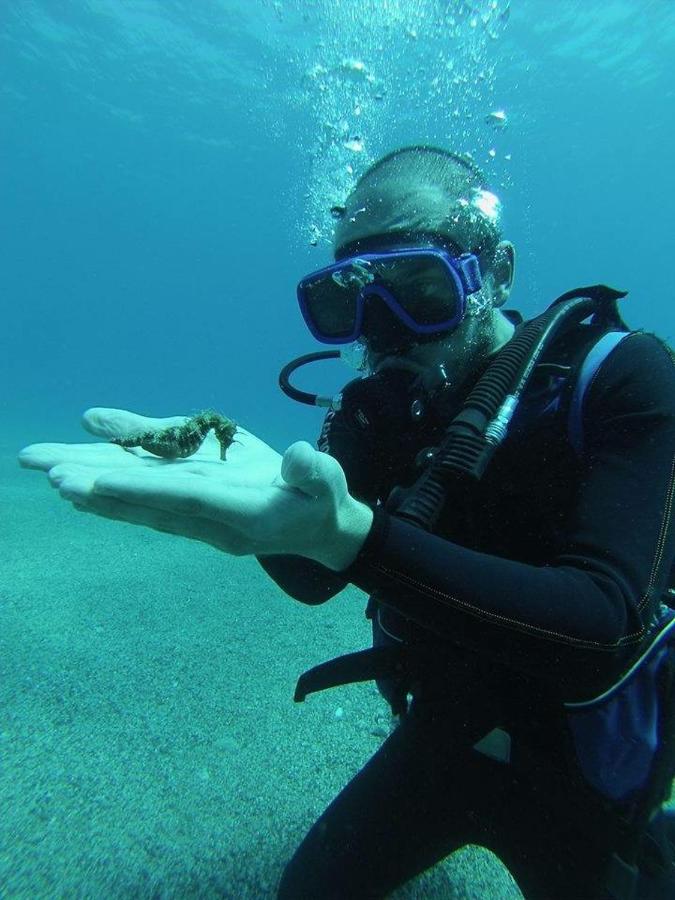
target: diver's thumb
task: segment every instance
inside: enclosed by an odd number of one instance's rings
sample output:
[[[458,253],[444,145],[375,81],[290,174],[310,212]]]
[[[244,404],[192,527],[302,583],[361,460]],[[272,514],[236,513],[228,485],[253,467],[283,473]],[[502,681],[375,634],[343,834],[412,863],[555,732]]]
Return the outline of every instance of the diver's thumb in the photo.
[[[284,481],[289,485],[312,497],[318,498],[331,495],[338,500],[347,490],[346,479],[340,464],[331,456],[316,450],[308,442],[300,441],[291,445],[284,454],[281,465],[281,474]]]

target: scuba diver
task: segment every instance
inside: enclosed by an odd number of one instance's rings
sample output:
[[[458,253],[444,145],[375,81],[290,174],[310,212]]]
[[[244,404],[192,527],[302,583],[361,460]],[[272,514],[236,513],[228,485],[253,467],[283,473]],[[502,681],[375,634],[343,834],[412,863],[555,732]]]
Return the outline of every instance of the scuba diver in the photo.
[[[430,147],[411,147],[389,154],[366,173],[348,199],[335,232],[335,263],[301,280],[299,303],[310,332],[323,343],[362,347],[364,371],[330,406],[318,445],[342,464],[351,493],[374,510],[374,522],[353,563],[342,572],[323,574],[307,560],[267,557],[260,562],[283,589],[304,602],[322,602],[350,582],[368,591],[375,649],[321,665],[301,678],[296,699],[337,684],[374,678],[402,724],[316,823],[286,869],[279,897],[379,897],[466,843],[493,849],[514,875],[526,898],[675,897],[672,847],[675,819],[660,810],[674,770],[673,615],[665,603],[675,545],[670,523],[675,452],[675,377],[670,352],[651,335],[629,333],[617,310],[620,293],[601,286],[571,291],[530,324],[502,308],[513,284],[514,248],[501,237],[499,202],[471,161]],[[281,378],[290,390],[291,365]]]
[[[528,900],[638,900],[675,896],[675,815],[666,806],[675,769],[675,612],[669,606],[675,538],[671,520],[675,480],[675,370],[669,349],[652,335],[628,330],[618,310],[622,292],[599,284],[567,292],[532,321],[504,308],[514,278],[515,248],[502,235],[499,202],[472,161],[442,149],[414,145],[387,155],[365,172],[337,215],[333,263],[301,279],[297,293],[302,314],[314,338],[335,348],[289,362],[279,380],[291,397],[327,409],[317,448],[298,441],[282,457],[241,428],[223,464],[214,440],[189,459],[159,466],[148,454],[111,445],[35,445],[22,451],[21,464],[47,471],[53,484],[80,509],[208,542],[230,554],[254,554],[282,590],[305,604],[323,603],[352,583],[366,592],[374,646],[321,664],[300,677],[295,700],[337,685],[374,679],[398,721],[390,736],[315,823],[284,870],[278,896],[282,898],[380,898],[468,843],[488,847],[504,862]],[[290,381],[299,366],[340,355],[355,360],[361,373],[334,398],[299,391]],[[85,428],[108,441],[161,422],[123,411],[95,409],[85,414]]]

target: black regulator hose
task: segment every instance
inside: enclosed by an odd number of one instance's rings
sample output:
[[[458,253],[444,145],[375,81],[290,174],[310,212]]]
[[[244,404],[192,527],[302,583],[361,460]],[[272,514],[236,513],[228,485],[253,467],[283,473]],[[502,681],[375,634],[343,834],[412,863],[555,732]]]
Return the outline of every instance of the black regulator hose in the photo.
[[[562,331],[578,324],[604,307],[615,308],[616,300],[626,294],[602,285],[571,291],[561,297],[541,315],[525,324],[502,350],[472,390],[459,413],[452,421],[428,468],[409,489],[394,491],[386,507],[398,517],[428,531],[433,529],[446,502],[449,485],[453,479],[465,478],[480,479],[498,447],[506,436],[509,424],[534,370],[546,348]]]
[[[303,355],[291,361],[283,367],[278,377],[278,382],[282,391],[292,399],[302,403],[314,406],[330,406],[334,404],[332,398],[325,398],[313,393],[303,391],[293,386],[290,382],[290,375],[302,366],[321,360],[341,358],[340,350],[331,350],[329,351],[319,351]]]

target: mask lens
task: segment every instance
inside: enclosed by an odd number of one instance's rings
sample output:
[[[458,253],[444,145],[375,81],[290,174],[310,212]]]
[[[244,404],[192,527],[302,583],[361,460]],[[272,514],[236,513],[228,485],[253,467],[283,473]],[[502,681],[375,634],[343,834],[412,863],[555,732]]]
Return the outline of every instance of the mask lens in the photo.
[[[406,250],[354,257],[316,273],[301,282],[298,291],[303,312],[316,336],[330,341],[343,342],[357,339],[363,305],[368,319],[371,305],[384,303],[402,327],[406,327],[418,334],[429,333],[455,325],[462,318],[464,294],[459,277],[450,262],[436,252],[424,250]]]
[[[442,325],[454,319],[459,311],[460,300],[457,290],[456,279],[446,263],[433,253],[420,253],[377,261],[373,267],[376,271],[382,284],[387,288],[406,314],[418,325],[425,326]]]
[[[314,280],[305,282],[303,288],[306,308],[317,330],[324,336],[338,339],[347,337],[353,334],[355,328],[359,296],[363,288],[375,282],[376,278],[370,262],[364,259],[355,259],[344,265],[334,267],[324,272]]]

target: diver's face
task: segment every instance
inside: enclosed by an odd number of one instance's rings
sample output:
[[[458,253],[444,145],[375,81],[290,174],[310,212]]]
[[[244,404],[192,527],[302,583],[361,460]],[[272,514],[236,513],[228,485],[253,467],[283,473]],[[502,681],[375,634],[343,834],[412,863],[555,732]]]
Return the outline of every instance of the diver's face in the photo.
[[[448,359],[464,352],[470,354],[475,344],[476,321],[466,314],[454,329],[434,334],[419,335],[408,327],[381,296],[371,293],[364,305],[361,338],[367,347],[369,367],[371,371],[394,366],[418,371],[429,366],[438,366]],[[388,265],[388,286],[395,297],[418,297],[422,307],[436,311],[447,309],[449,319],[458,302],[456,286],[452,283],[444,269],[421,257],[412,264],[408,261],[397,270],[396,263]],[[365,236],[362,229],[353,229],[354,240],[348,247],[347,254],[385,252],[404,249],[430,249],[443,250],[458,258],[465,250],[450,237],[419,234],[402,239],[400,233],[383,231]]]
[[[336,227],[335,244],[341,256],[406,247],[439,247],[457,255],[474,250],[477,216],[497,219],[498,199],[479,189],[466,185],[461,196],[449,197],[446,189],[428,180],[392,179],[376,185],[369,193],[358,186],[348,199],[343,215]],[[498,246],[506,248],[504,265],[483,272],[483,289],[472,296],[464,317],[454,331],[421,338],[408,330],[387,306],[376,297],[369,298],[364,313],[364,337],[368,350],[369,368],[373,371],[392,366],[407,368],[419,372],[444,369],[450,380],[458,384],[481,364],[487,355],[509,339],[514,328],[493,308],[502,304],[508,295],[513,274],[513,248],[507,241]],[[442,292],[448,288],[421,273],[419,286],[434,302],[442,301]],[[495,202],[486,206],[488,196]]]
[[[460,387],[465,381],[480,365],[491,349],[490,333],[483,319],[475,316],[467,315],[455,330],[424,343],[412,342],[403,349],[377,349],[366,339],[368,369],[373,373],[392,368],[403,369],[422,376],[428,387],[434,387],[440,380]]]
[[[372,354],[377,356],[394,354],[405,355],[413,352],[418,345],[431,345],[448,332],[449,328],[433,333],[422,333],[411,324],[406,324],[405,317],[409,316],[420,324],[454,320],[452,328],[456,327],[465,307],[465,298],[451,269],[434,254],[417,256],[409,250],[441,250],[458,257],[461,252],[446,241],[417,238],[401,241],[399,236],[380,235],[367,245],[363,241],[358,252],[383,254],[382,270],[373,260],[368,264],[385,291],[383,295],[374,290],[366,297],[362,311],[361,336]],[[396,251],[406,251],[397,259]]]
[[[369,192],[358,187],[348,199],[344,214],[336,228],[335,247],[341,249],[340,256],[414,247],[444,249],[457,257],[471,249],[469,235],[462,232],[466,230],[465,218],[448,215],[460,201],[453,202],[443,187],[427,180],[401,179],[378,185]],[[398,318],[382,299],[375,296],[368,298],[364,308],[363,337],[368,347],[373,365],[384,356],[426,357],[432,344],[445,336],[441,335],[416,335]],[[452,286],[438,276],[438,269],[425,271],[421,265],[419,272],[412,273],[413,284],[400,285],[402,290],[414,290],[416,294],[423,294],[434,305],[443,305]],[[408,268],[407,281],[412,278]]]

